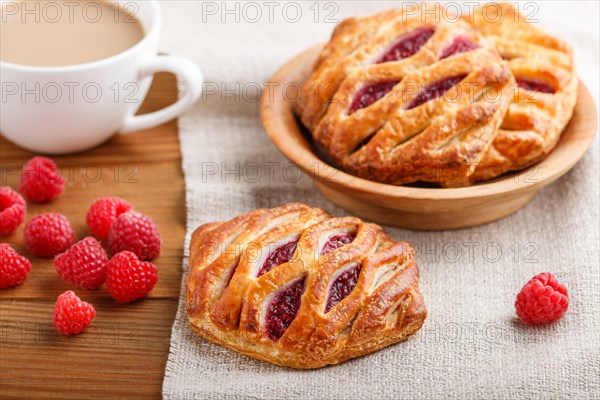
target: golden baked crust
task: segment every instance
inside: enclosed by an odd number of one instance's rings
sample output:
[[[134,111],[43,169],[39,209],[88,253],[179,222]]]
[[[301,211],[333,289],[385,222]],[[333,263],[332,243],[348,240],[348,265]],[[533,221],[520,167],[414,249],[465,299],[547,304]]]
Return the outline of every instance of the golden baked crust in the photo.
[[[193,330],[206,339],[252,357],[279,365],[305,369],[318,368],[370,353],[407,338],[421,328],[427,314],[418,286],[419,272],[414,260],[414,249],[409,243],[392,241],[381,227],[353,217],[333,218],[321,209],[291,203],[272,209],[259,209],[225,222],[202,225],[193,233],[190,248],[190,272],[187,282],[187,300],[190,325]],[[291,316],[291,323],[282,329],[271,316],[287,304],[296,303],[280,300],[283,292],[289,298],[293,287],[303,288],[296,314]],[[265,270],[266,262],[276,251],[296,241],[296,246],[289,261]],[[336,291],[339,282],[351,282],[348,293]],[[354,279],[343,281],[344,277],[353,275]],[[340,242],[345,237],[351,242]]]
[[[371,180],[394,184],[404,184],[418,181],[433,182],[443,186],[462,186],[493,178],[505,172],[525,168],[542,159],[553,149],[573,110],[578,89],[571,51],[566,44],[545,34],[521,17],[511,4],[499,4],[499,17],[491,19],[485,5],[477,9],[474,16],[462,19],[450,15],[438,5],[435,13],[429,4],[426,12],[405,14],[400,10],[388,10],[368,18],[344,20],[336,29],[315,63],[312,74],[302,86],[302,96],[295,105],[297,113],[317,144],[333,163],[353,174]],[[413,54],[387,58],[390,51],[404,42],[419,41],[419,34],[424,41],[417,46]],[[551,87],[553,94],[532,90],[532,82]],[[372,97],[363,102],[364,95]]]
[[[507,172],[521,170],[535,164],[547,156],[556,145],[562,132],[571,118],[576,103],[579,81],[575,70],[572,50],[568,44],[543,32],[532,23],[526,21],[524,16],[518,13],[514,5],[506,3],[499,3],[492,6],[477,8],[472,19],[467,19],[482,36],[484,41],[496,49],[507,64],[517,81],[524,79],[539,80],[550,85],[555,93],[545,93],[520,87],[516,90],[512,101],[492,145],[483,158],[473,174],[472,181],[486,180]]]

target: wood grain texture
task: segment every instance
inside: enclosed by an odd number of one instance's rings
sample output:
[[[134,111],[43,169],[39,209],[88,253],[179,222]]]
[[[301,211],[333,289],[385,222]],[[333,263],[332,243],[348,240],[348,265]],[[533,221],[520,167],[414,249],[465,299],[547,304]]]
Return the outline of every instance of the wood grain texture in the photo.
[[[61,197],[49,204],[41,205],[28,204],[28,219],[39,213],[58,212],[67,216],[74,228],[78,240],[90,234],[85,222],[85,214],[95,198],[112,195],[123,197],[132,203],[136,209],[150,216],[158,224],[163,240],[160,257],[153,261],[160,271],[157,285],[147,298],[128,305],[119,305],[109,298],[104,287],[97,291],[78,290],[61,279],[55,271],[51,260],[35,258],[23,246],[23,224],[14,235],[2,238],[2,242],[9,242],[32,261],[32,271],[27,281],[17,287],[0,291],[0,398],[115,398],[122,397],[159,398],[169,344],[170,330],[176,312],[181,276],[181,263],[185,230],[185,196],[176,120],[148,130],[124,136],[116,136],[106,143],[88,152],[67,156],[54,157],[67,181],[66,189]],[[51,325],[52,311],[57,295],[72,288],[81,298],[92,303],[98,312],[88,332],[73,338],[58,335]],[[0,138],[1,185],[17,188],[20,168],[33,155]],[[175,101],[177,95],[176,80],[172,75],[158,74],[140,114],[159,109]]]
[[[591,145],[597,129],[597,114],[593,99],[588,90],[581,84],[579,88],[579,94],[573,117],[563,133],[557,146],[545,160],[531,167],[513,174],[507,174],[493,180],[462,188],[437,188],[389,185],[362,179],[330,166],[316,155],[311,144],[304,135],[293,111],[293,102],[286,98],[284,91],[263,91],[260,106],[260,115],[266,131],[277,148],[288,158],[314,179],[317,188],[332,202],[354,214],[377,223],[411,229],[434,230],[464,228],[494,221],[514,213],[534,197],[539,190],[562,176],[580,160]],[[300,54],[281,67],[269,81],[277,87],[296,85],[305,81],[322,46],[316,46]]]

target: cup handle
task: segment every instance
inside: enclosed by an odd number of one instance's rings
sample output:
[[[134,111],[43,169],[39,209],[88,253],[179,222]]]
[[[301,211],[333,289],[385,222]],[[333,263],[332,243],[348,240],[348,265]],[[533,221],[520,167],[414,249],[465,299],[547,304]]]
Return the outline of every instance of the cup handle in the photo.
[[[187,59],[176,56],[157,56],[147,62],[141,67],[139,75],[141,80],[158,72],[170,72],[175,74],[183,80],[186,89],[184,96],[173,104],[167,107],[157,111],[137,116],[133,115],[128,117],[125,121],[120,131],[123,134],[156,126],[173,119],[179,116],[189,109],[198,99],[202,91],[203,78],[201,72],[196,64]]]

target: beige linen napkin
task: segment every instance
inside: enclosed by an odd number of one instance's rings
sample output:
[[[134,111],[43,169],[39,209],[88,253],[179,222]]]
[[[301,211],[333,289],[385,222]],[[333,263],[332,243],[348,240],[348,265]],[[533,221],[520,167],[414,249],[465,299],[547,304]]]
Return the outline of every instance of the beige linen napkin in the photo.
[[[172,331],[171,344],[162,392],[166,399],[283,398],[287,399],[482,398],[600,398],[599,165],[597,138],[593,148],[570,173],[543,191],[519,213],[500,221],[471,229],[441,232],[420,232],[389,228],[394,238],[416,243],[421,274],[421,288],[430,314],[422,330],[408,341],[347,363],[312,371],[296,371],[257,361],[201,339],[188,328],[183,294]],[[203,70],[206,82],[202,100],[179,121],[188,210],[184,280],[188,270],[187,249],[190,233],[201,223],[226,220],[257,207],[270,207],[295,200],[323,208],[338,216],[346,214],[321,196],[308,177],[303,175],[276,150],[262,129],[258,113],[259,89],[279,66],[293,55],[316,43],[326,40],[334,26],[333,21],[352,15],[366,15],[383,8],[398,6],[400,2],[336,2],[254,3],[262,15],[256,22],[257,13],[241,2],[162,1],[161,5],[165,15],[163,50],[191,57]],[[580,75],[598,99],[598,4],[594,2],[538,2],[536,16],[546,29],[574,44]],[[542,271],[552,271],[568,288],[572,297],[569,311],[558,323],[540,327],[524,327],[516,322],[513,304],[516,294],[528,279]],[[301,15],[298,21],[293,11],[300,9]]]

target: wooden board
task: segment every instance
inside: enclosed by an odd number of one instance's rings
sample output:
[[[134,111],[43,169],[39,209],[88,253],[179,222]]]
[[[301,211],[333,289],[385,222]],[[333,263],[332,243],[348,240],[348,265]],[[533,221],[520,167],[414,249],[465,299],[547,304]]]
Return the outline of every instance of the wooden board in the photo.
[[[27,281],[18,287],[0,291],[0,398],[113,398],[118,397],[159,398],[169,346],[170,332],[177,306],[181,276],[181,263],[185,230],[185,196],[176,120],[158,127],[126,136],[117,136],[98,148],[77,155],[54,157],[68,182],[62,196],[54,202],[44,205],[28,204],[28,219],[41,212],[58,212],[67,216],[74,228],[78,239],[90,235],[84,217],[92,201],[99,197],[113,195],[125,198],[138,210],[151,216],[159,226],[163,239],[161,256],[154,261],[160,271],[157,285],[147,298],[129,305],[119,305],[109,298],[104,287],[97,291],[76,290],[58,276],[50,260],[36,259],[23,246],[23,225],[15,234],[2,238],[2,242],[10,242],[32,261],[32,271]],[[98,315],[87,333],[71,338],[59,335],[51,325],[53,305],[58,294],[73,288],[79,296],[95,306]],[[0,137],[1,185],[17,188],[20,168],[32,155]],[[157,110],[175,101],[177,94],[175,77],[165,74],[158,74],[140,113]]]

